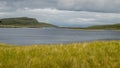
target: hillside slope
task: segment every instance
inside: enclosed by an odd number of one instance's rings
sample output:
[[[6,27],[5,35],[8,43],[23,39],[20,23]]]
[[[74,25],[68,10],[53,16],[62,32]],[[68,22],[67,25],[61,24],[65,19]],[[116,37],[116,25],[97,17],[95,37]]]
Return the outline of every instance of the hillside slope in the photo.
[[[115,24],[111,25],[98,25],[89,27],[86,29],[120,29],[120,24]]]
[[[22,17],[18,17],[20,18],[8,18],[0,19],[0,27],[33,27],[37,28],[42,27],[58,27],[54,25],[41,22],[38,22],[36,19],[32,18]]]
[[[120,24],[114,24],[110,25],[98,25],[86,27],[82,28],[84,27],[62,27],[60,28],[73,29],[82,29],[89,30],[100,29],[104,30],[102,29],[109,30],[120,30]]]

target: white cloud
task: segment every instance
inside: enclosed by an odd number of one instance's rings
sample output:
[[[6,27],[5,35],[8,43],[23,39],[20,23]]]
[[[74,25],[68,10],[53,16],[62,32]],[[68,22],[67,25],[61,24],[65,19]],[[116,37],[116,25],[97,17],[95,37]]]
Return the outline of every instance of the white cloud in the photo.
[[[88,22],[96,20],[93,18],[74,18],[68,21],[69,22],[77,22],[75,23],[80,22]]]
[[[27,8],[27,9],[24,10],[26,11],[36,13],[40,13],[38,12],[43,13],[57,14],[61,13],[63,12],[56,9],[47,8],[43,9],[31,9]]]

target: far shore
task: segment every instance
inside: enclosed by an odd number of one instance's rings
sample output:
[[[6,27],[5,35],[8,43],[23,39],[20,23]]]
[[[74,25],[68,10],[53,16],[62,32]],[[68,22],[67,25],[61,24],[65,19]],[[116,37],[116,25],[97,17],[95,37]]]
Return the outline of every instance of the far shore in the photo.
[[[83,28],[73,28],[69,27],[71,28],[65,27],[59,27],[63,29],[76,30],[85,30],[89,31],[87,30],[92,31],[102,31],[109,30],[116,31],[120,31],[120,29],[95,29]]]
[[[40,44],[42,43],[38,44],[25,44],[27,45],[19,44],[14,44],[4,43],[0,43],[0,46],[7,46],[5,45],[14,46],[28,46],[41,45],[47,46],[50,45],[56,45],[54,46],[62,44],[63,45],[72,44],[77,43],[81,44],[86,43],[99,42],[107,42],[116,41],[120,42],[120,39],[113,40],[111,39],[104,39],[102,40],[96,40],[86,41],[74,42],[63,43],[59,43],[47,44]]]
[[[95,29],[83,28],[75,28],[69,27],[71,28],[65,27],[45,27],[33,26],[10,26],[12,25],[2,26],[0,24],[0,28],[59,28],[63,29],[76,30],[85,30],[89,31],[87,30],[92,31],[103,31],[107,30],[120,31],[120,29]]]

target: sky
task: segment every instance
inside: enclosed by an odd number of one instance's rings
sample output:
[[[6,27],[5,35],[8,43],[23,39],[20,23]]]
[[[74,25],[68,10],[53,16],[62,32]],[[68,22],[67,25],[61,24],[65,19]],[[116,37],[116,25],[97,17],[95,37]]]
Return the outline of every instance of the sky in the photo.
[[[56,25],[64,27],[85,27],[94,25],[98,25],[113,24],[120,23],[120,0],[0,0],[0,18],[4,18],[19,17],[26,17],[35,18],[39,21],[41,22],[45,22]]]

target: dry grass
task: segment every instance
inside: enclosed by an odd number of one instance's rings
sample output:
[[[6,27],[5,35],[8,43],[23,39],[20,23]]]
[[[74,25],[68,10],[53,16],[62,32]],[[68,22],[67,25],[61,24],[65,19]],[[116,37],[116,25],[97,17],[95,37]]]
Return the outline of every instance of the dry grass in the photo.
[[[100,42],[95,41],[94,42],[80,43],[63,44],[45,45],[41,45],[23,46],[13,46],[5,44],[0,44],[0,68],[120,68],[120,41],[98,41]]]

